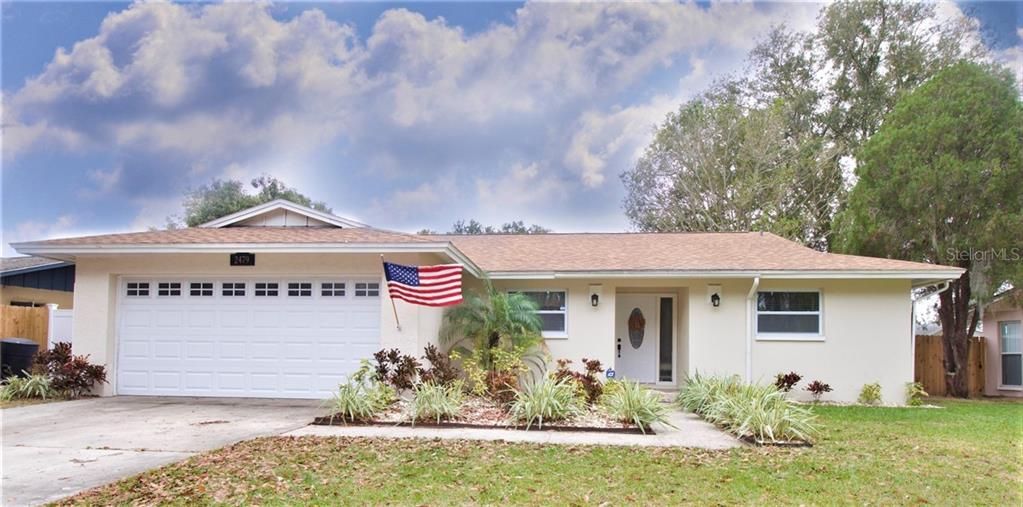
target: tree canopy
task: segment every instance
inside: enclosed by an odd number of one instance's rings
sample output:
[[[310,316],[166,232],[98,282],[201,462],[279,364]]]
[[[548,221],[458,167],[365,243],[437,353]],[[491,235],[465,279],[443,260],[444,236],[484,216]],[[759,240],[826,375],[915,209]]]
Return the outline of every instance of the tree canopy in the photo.
[[[950,265],[968,269],[966,274],[941,293],[938,309],[946,344],[946,366],[949,370],[949,392],[965,394],[966,342],[974,333],[983,305],[1005,281],[1021,287],[1023,268],[1020,247],[1023,236],[1023,105],[1010,72],[963,61],[947,68],[899,101],[878,132],[862,146],[856,171],[858,181],[850,193],[847,208],[838,216],[838,249],[846,252]],[[970,303],[980,303],[980,311],[969,312]]]
[[[550,233],[551,230],[536,224],[532,224],[528,226],[522,221],[514,221],[505,223],[498,227],[483,224],[475,219],[466,220],[459,220],[454,223],[451,230],[445,234],[468,235],[495,234],[541,234]],[[422,234],[439,234],[438,232],[424,228],[417,233]]]
[[[658,127],[655,137],[635,166],[621,174],[627,192],[623,206],[633,226],[642,231],[697,231],[768,230],[825,251],[830,246],[834,215],[844,207],[849,174],[856,165],[856,149],[877,130],[900,97],[944,68],[961,59],[981,59],[986,51],[974,38],[975,22],[966,17],[957,22],[938,21],[934,4],[875,0],[837,2],[824,8],[815,31],[798,33],[779,26],[751,51],[746,77],[725,80],[682,106]],[[777,163],[774,168],[748,157],[760,151],[763,160]]]
[[[183,204],[185,211],[184,221],[187,226],[193,227],[247,208],[275,200],[282,199],[328,213],[333,212],[324,202],[314,201],[295,189],[289,187],[282,181],[272,176],[264,175],[250,181],[249,185],[255,193],[246,192],[245,184],[238,180],[213,179],[210,183],[186,192]],[[174,225],[170,219],[168,225]]]

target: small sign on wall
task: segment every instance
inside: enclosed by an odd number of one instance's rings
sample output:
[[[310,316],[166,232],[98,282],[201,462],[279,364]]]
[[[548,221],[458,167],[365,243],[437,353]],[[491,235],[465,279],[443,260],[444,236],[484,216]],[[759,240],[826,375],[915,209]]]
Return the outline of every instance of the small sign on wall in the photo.
[[[230,256],[230,266],[255,266],[255,253],[232,253]]]

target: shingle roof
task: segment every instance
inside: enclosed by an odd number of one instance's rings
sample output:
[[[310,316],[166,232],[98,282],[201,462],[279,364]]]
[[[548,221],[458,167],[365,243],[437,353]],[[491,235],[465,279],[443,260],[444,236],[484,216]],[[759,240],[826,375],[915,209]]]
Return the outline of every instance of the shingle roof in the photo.
[[[266,227],[236,227],[214,228],[197,227],[193,228],[74,237],[32,242],[32,246],[71,246],[172,245],[203,244],[277,244],[326,243],[357,244],[438,242],[430,237],[366,228]]]
[[[66,246],[69,252],[77,247],[166,246],[195,244],[270,245],[295,244],[433,244],[450,242],[484,271],[495,273],[526,272],[667,271],[697,272],[712,271],[872,271],[950,273],[957,268],[896,260],[823,253],[769,233],[584,233],[528,235],[416,235],[367,228],[247,227],[201,228],[192,228],[54,239],[18,245],[29,251],[39,247],[51,254]]]
[[[819,252],[770,233],[749,232],[745,233],[608,233],[517,235],[440,236],[451,241],[480,267],[489,272],[520,272],[661,271],[911,271],[950,271],[956,268],[905,261]]]
[[[7,273],[32,268],[40,267],[48,265],[63,265],[67,262],[57,260],[31,256],[22,256],[20,257],[12,257],[0,258],[0,273]]]

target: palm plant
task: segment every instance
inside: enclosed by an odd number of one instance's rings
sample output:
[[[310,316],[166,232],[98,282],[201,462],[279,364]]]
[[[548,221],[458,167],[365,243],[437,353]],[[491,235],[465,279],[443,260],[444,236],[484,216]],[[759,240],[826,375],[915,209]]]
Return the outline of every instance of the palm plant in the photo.
[[[494,350],[531,349],[543,342],[540,333],[541,321],[537,313],[538,308],[535,302],[523,294],[497,291],[489,280],[485,280],[485,287],[483,293],[468,293],[462,304],[448,310],[444,315],[440,335],[441,339],[462,355],[468,356],[470,347],[478,351],[480,366],[491,372],[494,368]]]

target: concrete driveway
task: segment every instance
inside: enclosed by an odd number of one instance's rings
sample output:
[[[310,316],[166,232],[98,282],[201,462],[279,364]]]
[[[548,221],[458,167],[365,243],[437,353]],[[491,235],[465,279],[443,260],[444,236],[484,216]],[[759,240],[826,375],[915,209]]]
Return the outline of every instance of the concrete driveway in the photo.
[[[203,452],[246,439],[289,432],[305,425],[322,412],[317,401],[196,398],[110,397],[35,405],[1,410],[3,443],[1,505],[34,505],[54,500]]]

